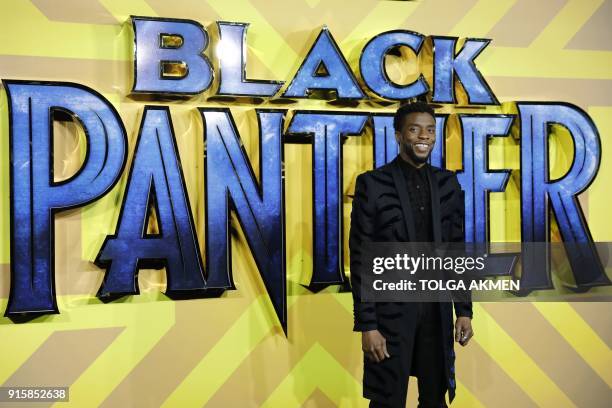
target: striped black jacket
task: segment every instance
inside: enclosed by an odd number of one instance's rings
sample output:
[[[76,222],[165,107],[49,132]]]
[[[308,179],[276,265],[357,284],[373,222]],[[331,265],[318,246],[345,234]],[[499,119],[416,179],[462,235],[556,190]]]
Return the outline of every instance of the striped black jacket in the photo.
[[[388,164],[359,175],[356,180],[352,209],[349,242],[351,280],[354,308],[354,331],[365,331],[377,329],[387,338],[387,344],[394,345],[394,333],[400,333],[398,314],[405,313],[399,304],[361,302],[361,280],[359,274],[363,249],[369,242],[411,242],[415,236],[415,228],[406,183],[401,170],[398,156]],[[464,242],[464,197],[455,173],[432,166],[428,166],[427,174],[431,195],[431,208],[434,242]],[[454,374],[453,325],[452,308],[450,303],[441,303],[442,330],[445,356],[445,373],[448,380],[449,398],[453,400],[455,387]],[[455,315],[472,317],[472,302],[454,302]],[[364,373],[364,395],[370,397],[368,388],[380,387],[381,381],[370,381]],[[382,378],[385,373],[381,371],[376,375]],[[385,367],[373,367],[378,371]]]

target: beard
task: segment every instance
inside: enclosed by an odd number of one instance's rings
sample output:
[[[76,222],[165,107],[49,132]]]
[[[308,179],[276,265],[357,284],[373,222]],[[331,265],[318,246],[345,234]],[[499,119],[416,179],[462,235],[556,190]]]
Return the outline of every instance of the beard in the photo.
[[[412,145],[402,144],[401,148],[410,158],[415,164],[423,164],[427,162],[431,154],[431,149],[425,157],[417,156],[412,147]]]

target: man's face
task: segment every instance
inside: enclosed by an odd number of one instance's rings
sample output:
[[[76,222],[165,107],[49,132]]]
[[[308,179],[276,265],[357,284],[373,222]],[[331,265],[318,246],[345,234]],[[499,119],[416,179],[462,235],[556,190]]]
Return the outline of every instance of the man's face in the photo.
[[[407,155],[416,164],[421,164],[426,162],[434,146],[436,134],[436,128],[435,119],[428,113],[411,113],[405,116],[403,122],[401,132],[395,132],[396,139],[400,146],[400,151],[403,155]]]

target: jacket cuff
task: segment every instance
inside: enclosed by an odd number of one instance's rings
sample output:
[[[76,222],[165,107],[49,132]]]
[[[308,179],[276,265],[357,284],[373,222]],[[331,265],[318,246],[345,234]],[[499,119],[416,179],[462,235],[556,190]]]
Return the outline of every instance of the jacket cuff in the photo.
[[[468,306],[463,304],[455,304],[455,313],[456,317],[468,317],[471,319],[473,318],[473,314],[471,306],[472,305]]]
[[[355,322],[353,329],[353,331],[358,332],[363,332],[367,331],[376,330],[378,327],[376,323],[363,323]]]

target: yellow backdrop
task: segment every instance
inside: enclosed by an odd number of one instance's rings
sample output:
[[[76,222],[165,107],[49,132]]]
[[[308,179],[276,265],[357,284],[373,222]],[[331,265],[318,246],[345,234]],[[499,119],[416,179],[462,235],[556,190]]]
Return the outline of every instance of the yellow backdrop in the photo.
[[[352,331],[352,304],[350,293],[338,293],[335,287],[313,295],[298,284],[308,281],[312,268],[311,147],[306,145],[285,145],[289,334],[285,337],[270,304],[238,223],[233,219],[237,234],[231,245],[237,289],[215,299],[172,301],[159,292],[165,289],[164,271],[140,271],[141,294],[104,305],[95,297],[104,273],[92,264],[105,236],[114,230],[128,171],[108,196],[84,208],[63,213],[56,218],[56,281],[60,315],[42,317],[23,325],[0,318],[0,385],[70,385],[70,402],[56,405],[121,407],[130,406],[293,407],[362,406],[360,337]],[[476,61],[499,100],[569,101],[585,109],[594,120],[602,137],[602,164],[595,182],[579,198],[596,241],[612,241],[612,222],[608,213],[612,179],[612,36],[612,0],[431,0],[427,1],[321,0],[4,0],[0,4],[0,78],[73,81],[95,88],[114,104],[127,127],[131,155],[144,102],[127,96],[131,87],[131,30],[124,23],[130,15],[189,18],[208,26],[219,20],[251,23],[248,33],[248,75],[253,78],[290,80],[323,24],[327,25],[353,67],[366,40],[383,31],[401,28],[426,34],[493,38],[493,42]],[[475,338],[468,347],[457,350],[458,393],[453,407],[601,407],[609,405],[612,382],[612,317],[608,303],[491,303],[474,305]],[[170,105],[190,199],[202,246],[204,241],[202,127],[195,106],[230,106],[254,167],[258,162],[257,130],[253,103],[208,100],[206,94],[184,101],[146,102]],[[518,143],[504,140],[490,143],[491,167],[515,169],[507,191],[491,195],[491,229],[493,240],[519,240]],[[6,95],[2,89],[0,103],[0,234],[0,310],[4,311],[9,287],[8,117]],[[71,125],[55,124],[55,167],[55,179],[67,178],[77,170],[84,156],[82,137]],[[355,176],[371,166],[371,136],[351,139],[345,147],[344,184],[344,220],[347,231]],[[256,107],[299,109],[338,109],[392,112],[396,107],[364,103],[352,108],[335,106],[323,101],[302,100],[289,106],[264,101]],[[551,157],[554,173],[563,174],[571,160],[571,148],[560,134]],[[390,60],[390,75],[400,82],[415,74],[416,64],[400,65]],[[449,133],[448,167],[460,168],[458,134]],[[415,405],[417,388],[411,384],[408,404]],[[512,104],[486,111],[512,110]]]

